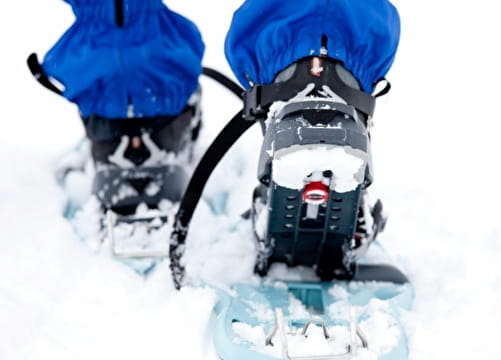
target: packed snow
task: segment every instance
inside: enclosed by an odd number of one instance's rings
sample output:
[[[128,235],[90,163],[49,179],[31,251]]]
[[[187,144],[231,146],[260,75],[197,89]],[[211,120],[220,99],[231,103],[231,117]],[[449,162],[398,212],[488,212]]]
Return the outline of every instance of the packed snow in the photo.
[[[498,101],[494,86],[501,80],[501,54],[497,48],[500,23],[493,2],[435,1],[394,1],[402,17],[402,39],[396,61],[388,77],[392,84],[392,92],[378,101],[372,134],[375,180],[371,192],[383,200],[390,219],[380,240],[394,260],[412,280],[416,295],[414,309],[401,315],[409,338],[410,360],[500,358],[496,342],[501,336],[501,266],[501,228],[499,220],[499,125],[495,105]],[[3,115],[0,136],[0,159],[3,169],[0,184],[0,218],[2,233],[0,261],[0,359],[16,359],[210,359],[216,358],[210,340],[211,311],[216,301],[216,293],[209,287],[190,286],[177,293],[173,287],[167,262],[159,264],[146,280],[126,265],[82,243],[72,227],[63,217],[66,200],[54,175],[55,163],[84,136],[75,106],[38,86],[24,63],[33,50],[42,56],[74,20],[69,6],[60,1],[20,1],[0,4],[0,37],[3,50],[1,94]],[[193,219],[186,256],[189,281],[217,282],[223,287],[251,275],[253,264],[253,246],[249,224],[238,217],[250,207],[261,137],[258,127],[246,134],[213,174]],[[221,3],[172,0],[167,3],[173,9],[192,18],[202,31],[207,48],[204,64],[231,74],[223,55],[224,36],[239,1]],[[200,152],[241,105],[225,90],[204,78],[203,112],[205,120]],[[73,179],[71,187],[89,186],[85,179]],[[367,326],[381,326],[382,318]],[[216,5],[218,17],[210,16]],[[391,341],[390,332],[381,344]]]
[[[381,356],[394,350],[406,338],[397,316],[398,312],[394,306],[396,298],[392,297],[384,299],[367,297],[367,290],[383,293],[389,289],[397,291],[392,295],[403,295],[410,289],[406,285],[397,288],[390,284],[365,284],[351,283],[349,287],[334,284],[328,291],[337,299],[328,308],[326,312],[331,319],[335,319],[333,324],[329,325],[316,315],[316,309],[307,308],[302,301],[289,294],[289,303],[287,316],[260,311],[259,306],[250,306],[258,314],[260,322],[270,321],[271,315],[278,322],[281,318],[285,319],[283,328],[284,334],[280,334],[280,326],[275,333],[265,332],[263,325],[255,326],[241,322],[233,322],[233,329],[240,338],[250,343],[255,351],[281,359],[284,343],[288,353],[291,357],[304,356],[328,356],[345,354],[351,345],[356,354],[355,359],[362,360],[377,359]],[[275,286],[282,286],[287,290],[287,284],[279,282]],[[309,319],[312,323],[297,322],[302,319]],[[362,345],[365,341],[369,346]],[[368,341],[366,334],[370,334]]]
[[[367,154],[361,151],[348,147],[321,145],[311,145],[307,146],[293,145],[293,146],[279,150],[275,152],[272,164],[274,171],[274,181],[279,185],[291,189],[302,189],[305,184],[305,175],[313,173],[319,169],[332,171],[334,176],[330,185],[336,192],[342,193],[352,191],[363,182],[367,160]]]

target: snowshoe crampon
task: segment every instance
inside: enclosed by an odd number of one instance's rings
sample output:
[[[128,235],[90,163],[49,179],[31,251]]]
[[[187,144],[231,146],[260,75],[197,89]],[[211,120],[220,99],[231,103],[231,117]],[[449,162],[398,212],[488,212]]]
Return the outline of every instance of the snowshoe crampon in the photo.
[[[177,204],[187,182],[187,176],[184,169],[170,165],[166,165],[162,167],[156,167],[126,170],[122,169],[108,169],[98,172],[94,179],[94,192],[102,205],[105,216],[106,236],[110,243],[112,255],[118,258],[125,259],[165,258],[169,256],[168,238],[172,227],[174,215],[177,209]]]
[[[215,309],[214,332],[213,337],[216,350],[221,359],[256,360],[270,360],[278,358],[289,360],[338,360],[357,359],[402,360],[408,357],[407,341],[404,329],[399,319],[399,311],[410,309],[413,298],[412,289],[409,284],[350,282],[307,282],[273,281],[269,280],[257,283],[236,285],[232,289],[233,295],[219,290],[219,302]]]
[[[168,244],[164,239],[170,235],[170,227],[167,226],[170,215],[162,214],[150,214],[146,216],[125,216],[116,214],[111,210],[106,211],[107,231],[107,237],[110,242],[113,257],[124,259],[136,259],[165,257],[169,257],[169,251]]]

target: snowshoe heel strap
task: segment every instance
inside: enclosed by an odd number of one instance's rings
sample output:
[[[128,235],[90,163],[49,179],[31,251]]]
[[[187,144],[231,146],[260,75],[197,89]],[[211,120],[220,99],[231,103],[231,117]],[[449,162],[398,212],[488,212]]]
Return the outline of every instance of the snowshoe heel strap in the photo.
[[[322,59],[323,64],[321,73],[312,73],[312,69],[310,65],[309,59],[303,59],[297,63],[294,74],[290,78],[285,81],[277,82],[269,84],[263,84],[255,85],[244,92],[244,119],[253,121],[265,115],[270,105],[277,101],[285,101],[291,99],[304,89],[307,84],[314,83],[316,91],[322,90],[322,86],[326,85],[330,87],[332,91],[344,99],[348,104],[353,106],[367,118],[371,118],[374,113],[376,102],[376,97],[350,86],[345,83],[336,70],[336,66],[340,63],[329,59]],[[382,91],[389,92],[389,86]]]

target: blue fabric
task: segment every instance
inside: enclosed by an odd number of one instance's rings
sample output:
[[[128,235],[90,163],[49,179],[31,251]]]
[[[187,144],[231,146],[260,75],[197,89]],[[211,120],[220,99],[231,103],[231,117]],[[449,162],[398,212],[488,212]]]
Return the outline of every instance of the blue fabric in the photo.
[[[393,62],[400,36],[400,21],[396,8],[387,0],[246,0],[235,13],[225,43],[225,51],[227,59],[237,78],[245,88],[249,86],[248,78],[259,84],[271,83],[277,73],[295,61],[301,58],[320,54],[322,34],[327,37],[328,57],[342,61],[347,69],[358,79],[364,91],[372,93],[374,82],[385,76]]]
[[[79,106],[82,116],[94,114],[109,118],[123,118],[127,116],[129,102],[133,105],[134,117],[152,117],[156,115],[175,115],[182,111],[189,97],[197,87],[201,68],[204,46],[201,36],[195,25],[185,18],[168,9],[160,0],[123,0],[124,24],[121,28],[116,25],[115,0],[66,0],[72,7],[76,17],[76,21],[45,56],[42,65],[45,72],[65,86],[64,96]]]

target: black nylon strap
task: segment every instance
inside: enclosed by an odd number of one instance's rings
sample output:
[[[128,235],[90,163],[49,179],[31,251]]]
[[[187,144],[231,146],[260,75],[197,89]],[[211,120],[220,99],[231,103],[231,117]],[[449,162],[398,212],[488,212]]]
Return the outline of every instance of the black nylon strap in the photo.
[[[304,89],[305,84],[314,83],[319,90],[322,85],[328,85],[332,91],[347,101],[348,103],[367,116],[371,118],[374,113],[376,102],[375,97],[360,90],[350,87],[344,83],[335,70],[333,65],[324,69],[325,74],[323,79],[313,77],[309,75],[309,70],[308,63],[302,63],[297,69],[294,75],[287,81],[269,84],[260,85],[256,85],[246,91],[244,95],[244,100],[245,106],[244,117],[249,120],[254,120],[260,115],[264,114],[272,103],[276,101],[285,101],[290,99],[295,96],[300,91]]]
[[[39,83],[49,90],[61,96],[63,95],[63,91],[56,86],[49,78],[45,73],[38,60],[37,53],[31,53],[27,60],[27,64],[32,74],[36,79]]]
[[[274,84],[257,85],[247,90],[244,97],[246,103],[245,119],[254,120],[256,116],[264,113],[266,108],[276,101],[285,101],[291,98],[297,94],[299,90],[290,86],[288,83],[278,83]],[[347,102],[366,115],[372,118],[375,108],[375,98],[364,92],[340,84],[331,90],[344,99],[347,99]],[[379,97],[384,94],[378,94]]]

